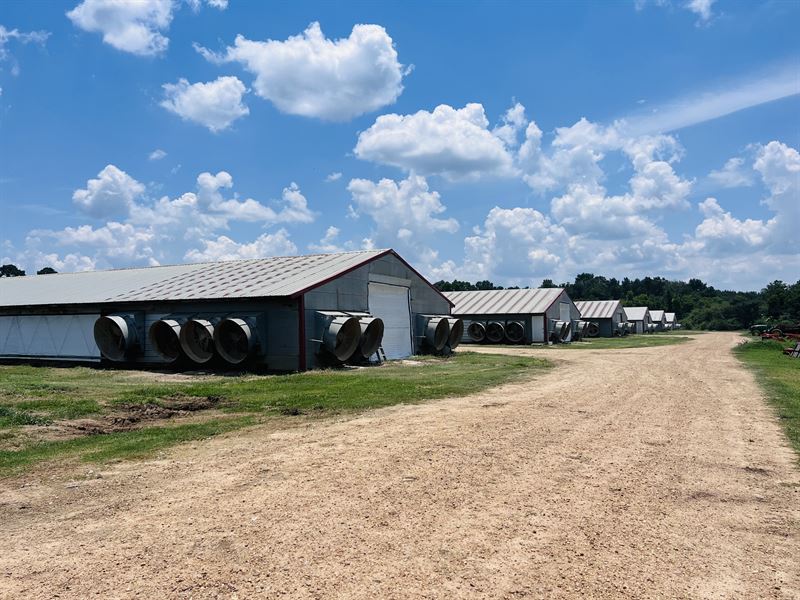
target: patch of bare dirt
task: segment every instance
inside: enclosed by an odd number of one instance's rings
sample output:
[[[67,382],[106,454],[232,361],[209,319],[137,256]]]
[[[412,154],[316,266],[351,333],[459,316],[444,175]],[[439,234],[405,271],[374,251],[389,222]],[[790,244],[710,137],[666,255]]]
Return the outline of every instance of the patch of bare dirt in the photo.
[[[85,418],[55,421],[51,424],[39,426],[29,426],[24,428],[27,439],[47,441],[70,439],[78,437],[116,433],[153,425],[159,422],[172,419],[184,421],[203,412],[215,409],[224,398],[217,396],[197,396],[175,395],[160,399],[158,403],[135,403],[119,405],[112,413],[92,418]]]
[[[0,598],[156,597],[161,598],[702,598],[800,598],[800,474],[796,458],[751,376],[727,350],[737,342],[736,334],[706,334],[682,345],[618,350],[510,349],[559,360],[558,369],[473,396],[377,410],[358,417],[304,423],[290,429],[260,428],[179,447],[150,462],[109,464],[98,477],[28,476],[0,482]]]

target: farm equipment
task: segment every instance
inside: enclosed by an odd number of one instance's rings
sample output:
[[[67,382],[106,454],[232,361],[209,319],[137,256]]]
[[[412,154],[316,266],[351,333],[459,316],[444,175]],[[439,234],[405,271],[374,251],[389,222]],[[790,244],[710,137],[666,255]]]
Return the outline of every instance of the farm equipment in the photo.
[[[796,335],[800,335],[800,323],[790,324],[792,323],[778,323],[773,325],[763,324],[757,324],[750,327],[751,335],[771,336],[772,339],[776,339],[784,337],[785,334]]]

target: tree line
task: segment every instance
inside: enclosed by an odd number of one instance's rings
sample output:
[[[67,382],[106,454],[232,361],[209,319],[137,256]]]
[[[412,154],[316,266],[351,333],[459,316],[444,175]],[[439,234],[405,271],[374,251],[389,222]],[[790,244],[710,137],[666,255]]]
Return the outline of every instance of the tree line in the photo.
[[[576,275],[574,282],[557,284],[552,279],[544,279],[540,288],[564,288],[572,300],[598,300],[621,299],[623,306],[644,306],[676,313],[678,320],[685,328],[711,330],[732,330],[743,329],[759,323],[773,324],[800,321],[800,280],[791,285],[777,279],[758,292],[742,292],[717,289],[696,278],[687,281],[671,281],[661,277],[627,278],[620,280],[587,273]],[[441,291],[487,290],[504,288],[489,281],[481,281],[474,284],[466,281],[454,280],[450,282],[442,281],[433,284]],[[520,289],[516,286],[505,289]]]
[[[26,275],[26,271],[19,268],[15,265],[12,264],[0,265],[0,277],[17,277]],[[52,274],[58,273],[57,271],[51,267],[45,267],[37,271],[37,275]]]

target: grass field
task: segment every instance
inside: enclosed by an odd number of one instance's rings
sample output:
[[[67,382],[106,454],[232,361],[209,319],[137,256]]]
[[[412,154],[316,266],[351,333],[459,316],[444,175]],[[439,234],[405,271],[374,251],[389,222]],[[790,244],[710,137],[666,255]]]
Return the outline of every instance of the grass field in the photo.
[[[547,361],[532,358],[460,352],[449,358],[417,357],[409,361],[391,362],[380,367],[318,371],[285,375],[195,376],[92,369],[84,367],[59,368],[24,366],[0,366],[0,476],[48,459],[68,458],[92,461],[146,456],[173,444],[203,438],[274,419],[290,419],[302,415],[321,417],[379,407],[474,393],[548,367]]]
[[[789,342],[763,341],[755,339],[742,344],[734,349],[735,354],[748,366],[753,369],[769,400],[776,410],[779,419],[794,449],[800,454],[800,359],[788,357],[782,354],[782,349],[789,346]]]

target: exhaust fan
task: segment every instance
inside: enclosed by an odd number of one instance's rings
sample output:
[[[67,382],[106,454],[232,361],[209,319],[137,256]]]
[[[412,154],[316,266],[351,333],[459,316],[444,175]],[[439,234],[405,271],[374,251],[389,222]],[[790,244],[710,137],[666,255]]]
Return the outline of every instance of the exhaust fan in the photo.
[[[486,338],[488,342],[493,343],[498,343],[502,342],[505,336],[505,328],[503,324],[499,322],[489,322],[486,328]]]
[[[258,338],[255,323],[249,319],[234,317],[229,317],[224,319],[214,328],[213,335],[214,346],[221,357],[230,364],[240,364],[250,356],[258,344]]]
[[[448,321],[450,329],[448,344],[451,350],[455,349],[461,342],[464,332],[464,323],[462,319],[458,318],[449,318]]]
[[[150,343],[161,357],[168,363],[172,363],[178,360],[181,355],[180,331],[185,318],[175,317],[161,319],[152,324],[149,330],[148,335]]]
[[[355,353],[361,338],[361,327],[358,319],[347,315],[333,317],[323,335],[323,343],[325,348],[338,360],[342,362],[346,361]]]
[[[358,354],[365,359],[375,354],[381,345],[384,333],[384,323],[382,319],[374,317],[365,316],[359,318],[360,329],[361,333],[360,340],[358,347]]]
[[[102,355],[107,359],[118,362],[124,361],[131,357],[138,348],[139,343],[135,319],[132,315],[109,315],[99,317],[94,323],[94,339]]]
[[[472,321],[467,328],[467,334],[472,342],[483,342],[486,337],[486,328],[483,323],[476,321]]]
[[[183,324],[180,331],[180,344],[182,349],[191,360],[199,364],[203,364],[211,360],[214,354],[214,323],[207,319],[197,318],[195,319],[190,319]]]
[[[511,343],[516,344],[523,342],[525,335],[524,325],[518,321],[511,321],[506,323],[505,330],[506,339]]]

